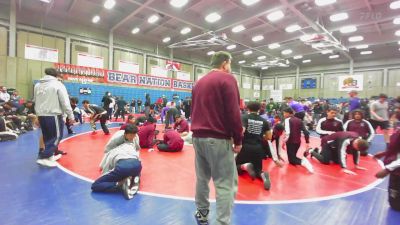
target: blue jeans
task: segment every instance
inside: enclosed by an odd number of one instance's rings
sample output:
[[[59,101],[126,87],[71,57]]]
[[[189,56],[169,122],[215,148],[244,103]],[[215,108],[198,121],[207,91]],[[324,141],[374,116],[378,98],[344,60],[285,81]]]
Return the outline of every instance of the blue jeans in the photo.
[[[117,189],[117,182],[118,182],[130,176],[134,177],[140,175],[142,168],[141,162],[137,159],[120,159],[122,160],[118,160],[114,169],[98,178],[92,185],[91,187],[92,191],[97,192],[103,192],[116,191]]]
[[[62,138],[63,134],[64,121],[61,115],[57,115],[59,116],[40,116],[38,117],[40,125],[42,132],[45,147],[44,151],[39,153],[39,159],[48,158],[54,155],[54,151],[58,149],[58,145]]]

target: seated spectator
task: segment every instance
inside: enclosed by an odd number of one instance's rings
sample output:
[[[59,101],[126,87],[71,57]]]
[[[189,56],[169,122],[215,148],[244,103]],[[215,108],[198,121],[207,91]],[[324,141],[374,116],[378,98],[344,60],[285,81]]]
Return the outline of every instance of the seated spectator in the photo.
[[[153,117],[149,117],[146,122],[140,129],[138,133],[139,138],[140,142],[140,147],[143,148],[153,148],[154,144],[156,143],[155,138],[156,125],[156,121]]]
[[[8,128],[7,128],[6,124],[6,120],[4,118],[4,110],[1,106],[0,109],[0,142],[5,141],[11,140],[15,140],[18,136],[17,134],[13,132]]]
[[[121,126],[120,130],[126,130],[124,129],[128,126],[127,125],[131,124],[136,126],[137,120],[136,122],[136,118],[132,115],[129,115],[127,119],[126,123]]]
[[[167,129],[163,137],[163,141],[158,144],[157,147],[159,151],[168,152],[177,152],[182,150],[183,149],[184,141],[181,136],[177,131],[171,129]]]
[[[3,102],[3,103],[6,102],[10,101],[10,96],[7,91],[7,88],[4,86],[0,86],[0,103]]]

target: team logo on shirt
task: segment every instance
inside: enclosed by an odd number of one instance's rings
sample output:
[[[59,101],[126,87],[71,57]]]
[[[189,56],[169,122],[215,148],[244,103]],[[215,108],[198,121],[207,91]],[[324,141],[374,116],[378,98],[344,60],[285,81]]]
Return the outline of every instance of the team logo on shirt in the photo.
[[[260,135],[262,132],[263,121],[259,121],[250,119],[248,119],[248,126],[247,131],[248,133],[253,134]]]

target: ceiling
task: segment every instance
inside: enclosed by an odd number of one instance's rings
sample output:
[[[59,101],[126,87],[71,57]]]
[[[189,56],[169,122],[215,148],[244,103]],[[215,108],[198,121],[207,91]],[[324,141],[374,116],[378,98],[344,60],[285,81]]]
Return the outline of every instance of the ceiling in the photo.
[[[394,19],[400,17],[400,9],[391,9],[390,5],[395,0],[338,0],[332,4],[324,6],[318,6],[314,0],[261,0],[250,6],[245,5],[242,0],[189,0],[187,4],[180,8],[171,7],[170,0],[116,0],[116,6],[110,10],[103,7],[105,0],[52,0],[48,3],[44,3],[39,0],[15,0],[17,4],[17,22],[34,26],[64,29],[63,26],[71,26],[77,24],[94,27],[104,31],[142,39],[152,43],[166,46],[209,31],[213,31],[218,35],[225,33],[227,46],[215,46],[204,49],[183,49],[201,55],[205,55],[210,51],[226,50],[228,44],[235,44],[237,48],[229,50],[233,55],[233,63],[245,60],[244,66],[250,66],[255,62],[270,61],[274,59],[283,59],[290,67],[303,66],[316,66],[332,64],[372,60],[400,57],[399,45],[400,37],[395,35],[396,31],[400,30],[400,24],[395,24]],[[340,48],[330,47],[332,53],[324,54],[299,39],[304,34],[321,34],[337,44]],[[282,19],[272,22],[266,17],[269,13],[281,10],[284,15]],[[330,21],[330,16],[337,13],[348,13],[348,19],[336,22]],[[217,12],[222,18],[214,23],[206,22],[205,17],[211,12]],[[357,31],[350,33],[341,33],[340,28],[350,25],[357,26]],[[285,31],[288,25],[298,24],[302,29],[290,33]],[[364,40],[357,42],[348,42],[350,36],[362,36]],[[232,28],[238,25],[243,25],[246,29],[237,33],[232,32]],[[0,0],[0,8],[9,8],[10,0]],[[154,23],[148,23],[148,18],[155,13],[160,19]],[[183,27],[189,27],[192,31],[185,35],[179,33]],[[95,24],[91,22],[94,15],[100,15],[100,21]],[[272,43],[279,43],[280,47],[276,49],[271,49],[267,46]],[[262,35],[264,39],[256,42],[251,39],[258,35]],[[293,52],[284,56],[281,51],[289,49]],[[130,33],[135,26],[141,30],[135,34]],[[355,49],[359,45],[368,45],[368,49]],[[170,37],[171,41],[165,44],[162,40],[166,37]],[[368,55],[361,55],[360,51],[373,51]],[[242,54],[249,49],[253,52],[250,56]],[[338,59],[329,59],[330,55],[339,55]],[[292,59],[296,55],[302,55],[303,59]],[[266,60],[256,60],[260,56],[266,56]],[[308,64],[302,61],[308,59],[312,60]],[[4,17],[4,12],[0,9],[1,17]]]

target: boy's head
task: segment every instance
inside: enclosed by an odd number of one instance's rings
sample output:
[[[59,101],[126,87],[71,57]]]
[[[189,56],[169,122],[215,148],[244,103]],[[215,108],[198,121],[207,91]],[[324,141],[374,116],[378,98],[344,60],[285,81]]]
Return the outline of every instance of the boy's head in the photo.
[[[230,73],[231,71],[231,60],[232,58],[230,52],[220,51],[215,53],[214,53],[211,59],[211,65],[213,68],[222,70],[225,72]]]
[[[275,116],[274,117],[274,124],[276,124],[280,122],[281,120],[279,116],[277,115]]]
[[[88,109],[89,105],[89,101],[88,100],[84,100],[83,99],[82,104],[85,109]]]
[[[379,101],[381,102],[385,102],[387,99],[388,98],[386,94],[381,93],[379,96]]]
[[[135,138],[138,132],[138,128],[134,125],[132,124],[128,124],[125,129],[124,135],[125,139],[126,140],[130,142],[132,142]]]
[[[292,109],[290,107],[286,107],[288,108],[283,109],[283,114],[285,118],[291,117],[294,113]]]
[[[278,123],[278,124],[275,125],[274,129],[276,133],[274,134],[277,136],[281,136],[283,133],[284,129],[285,129],[283,124]]]
[[[338,111],[336,107],[329,107],[327,111],[327,119],[332,119],[336,117],[337,113],[337,111]]]
[[[179,123],[180,121],[181,123],[182,117],[181,115],[175,115],[175,121]]]
[[[360,110],[354,110],[353,113],[353,118],[356,120],[362,120],[363,118],[363,112]]]
[[[364,151],[368,150],[369,146],[369,145],[368,141],[360,138],[354,140],[352,145],[354,149],[360,151]]]
[[[150,116],[147,120],[148,123],[156,123],[157,122],[155,118],[154,120],[154,118]]]
[[[258,112],[260,109],[261,108],[261,104],[259,102],[255,101],[250,101],[247,105],[247,109],[251,112]]]
[[[127,121],[127,123],[131,124],[135,124],[136,122],[136,120],[134,116],[133,115],[129,115]]]

